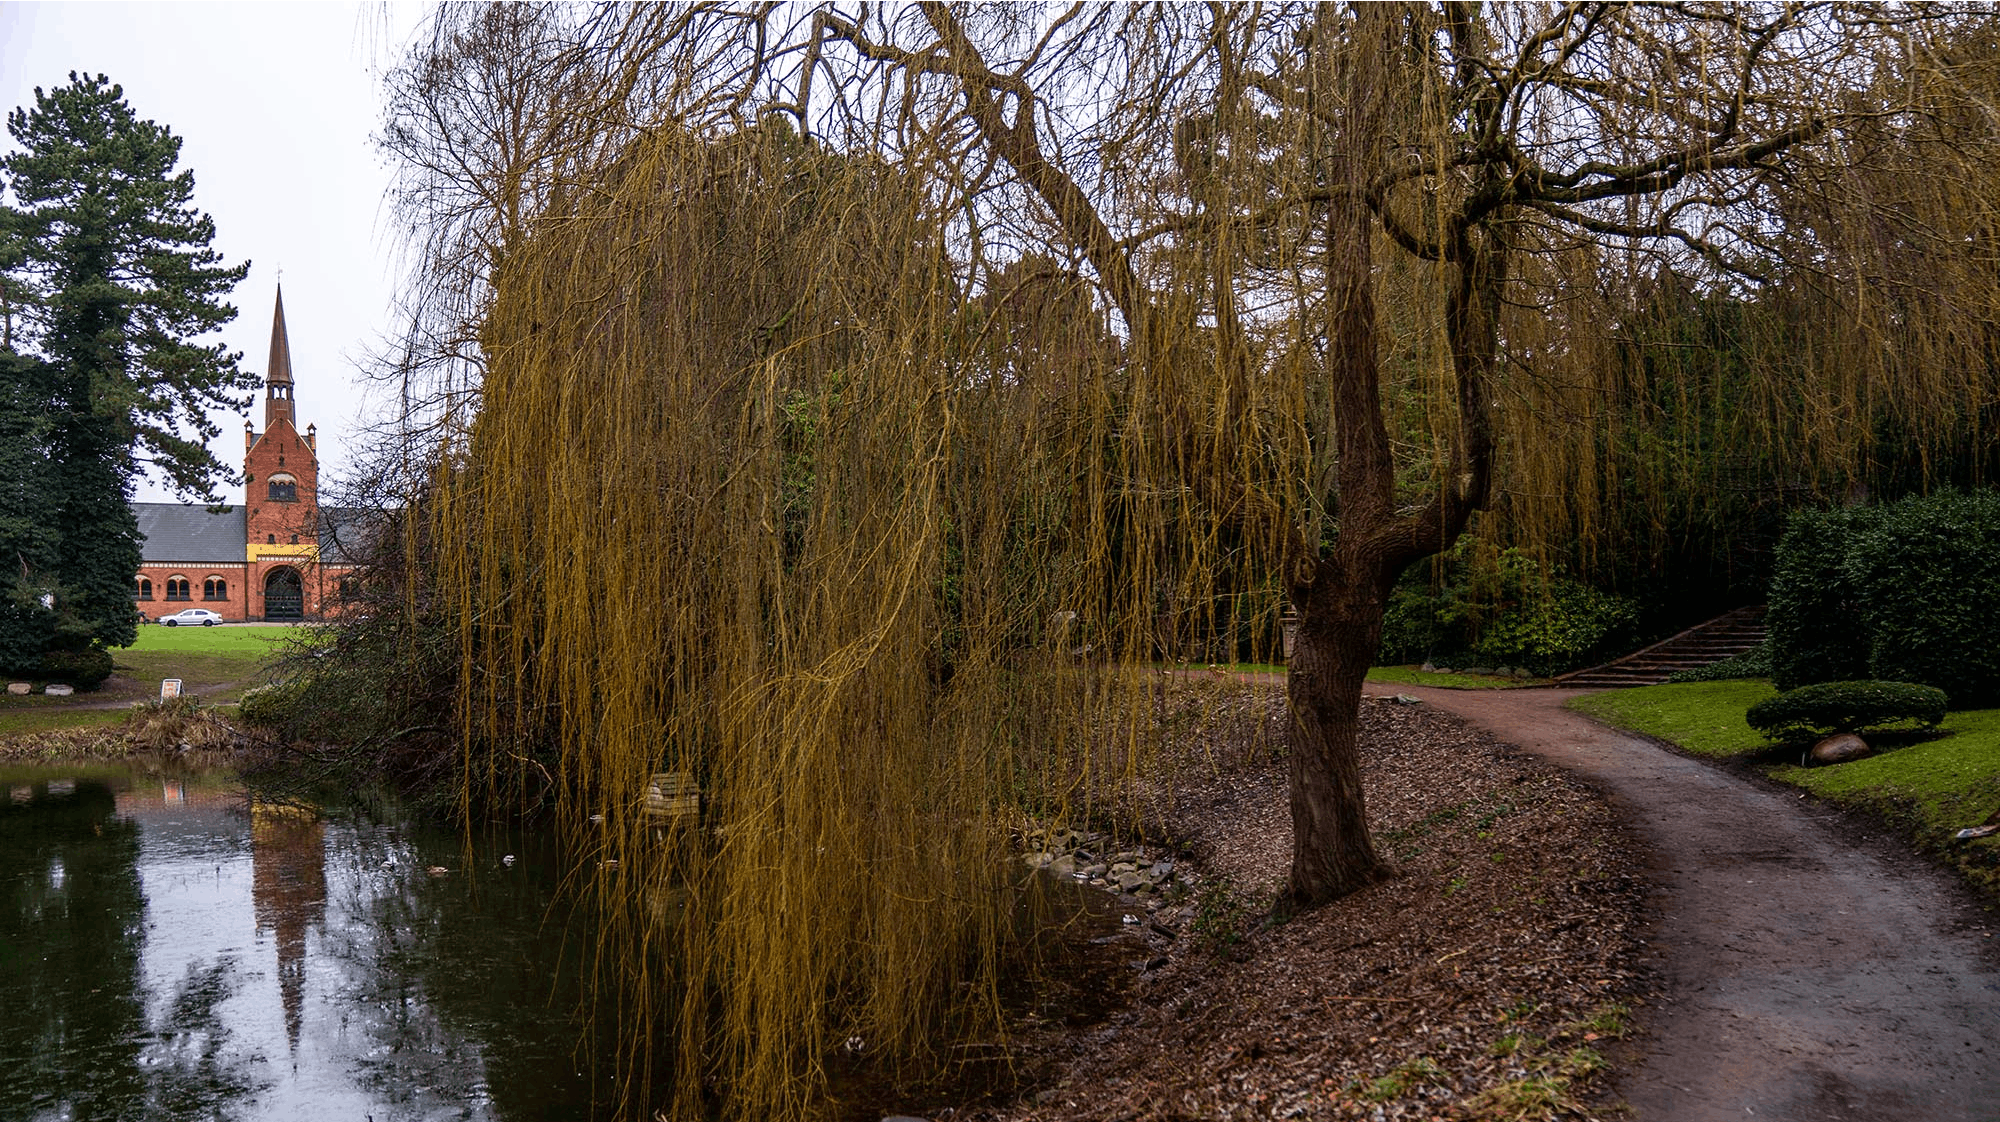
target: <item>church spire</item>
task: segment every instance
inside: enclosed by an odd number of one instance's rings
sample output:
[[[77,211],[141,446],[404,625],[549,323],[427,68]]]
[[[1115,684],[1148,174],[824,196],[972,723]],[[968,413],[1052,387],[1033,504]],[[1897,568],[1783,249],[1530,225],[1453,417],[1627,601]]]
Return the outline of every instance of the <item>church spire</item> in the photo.
[[[269,431],[280,418],[296,425],[295,408],[293,398],[293,380],[282,298],[282,287],[280,283],[277,292],[266,381],[267,394],[265,429]]]

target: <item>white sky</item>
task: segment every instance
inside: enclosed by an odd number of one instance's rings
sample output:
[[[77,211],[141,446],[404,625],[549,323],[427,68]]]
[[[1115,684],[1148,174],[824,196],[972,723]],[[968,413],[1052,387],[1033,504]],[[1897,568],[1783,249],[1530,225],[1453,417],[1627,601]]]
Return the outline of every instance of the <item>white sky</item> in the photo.
[[[391,300],[397,278],[395,225],[384,200],[390,169],[371,141],[381,118],[381,79],[425,10],[419,5],[372,3],[7,3],[0,3],[0,111],[32,104],[34,88],[66,85],[70,71],[103,73],[120,85],[137,116],[164,124],[183,139],[180,165],[196,175],[195,203],[217,222],[216,247],[230,264],[251,260],[251,272],[233,296],[240,315],[221,335],[249,372],[265,373],[277,272],[282,267],[299,424],[317,423],[323,480],[345,472],[351,440],[369,410],[358,366],[392,329]],[[231,415],[211,447],[223,464],[241,470],[243,418]],[[150,478],[138,484],[141,501],[179,501],[168,488]],[[252,419],[263,428],[261,402],[252,406]],[[224,491],[226,499],[241,501],[241,486]],[[13,150],[12,139],[0,131],[0,149]]]

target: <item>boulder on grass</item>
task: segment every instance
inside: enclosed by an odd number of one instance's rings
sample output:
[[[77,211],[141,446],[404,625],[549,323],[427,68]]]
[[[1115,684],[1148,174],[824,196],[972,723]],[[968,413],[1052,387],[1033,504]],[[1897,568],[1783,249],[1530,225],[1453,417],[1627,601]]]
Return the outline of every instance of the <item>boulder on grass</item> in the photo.
[[[1837,764],[1863,758],[1873,754],[1874,750],[1858,735],[1851,733],[1840,733],[1826,738],[1815,744],[1810,753],[1812,761],[1819,764]]]

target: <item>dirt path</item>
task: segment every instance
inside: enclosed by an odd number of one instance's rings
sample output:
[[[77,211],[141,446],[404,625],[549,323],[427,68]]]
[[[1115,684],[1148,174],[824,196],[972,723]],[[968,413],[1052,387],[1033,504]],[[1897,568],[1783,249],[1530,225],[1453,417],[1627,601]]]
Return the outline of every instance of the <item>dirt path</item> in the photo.
[[[2000,922],[1974,908],[1961,888],[1904,854],[1849,838],[1825,813],[1793,794],[1770,789],[1562,709],[1579,690],[1462,691],[1371,686],[1370,693],[1408,693],[1599,783],[1651,847],[1661,896],[1654,942],[1662,954],[1663,1000],[1642,1021],[1646,1028],[1618,1088],[1642,1122],[1758,1118],[1802,1122],[2000,1120]]]

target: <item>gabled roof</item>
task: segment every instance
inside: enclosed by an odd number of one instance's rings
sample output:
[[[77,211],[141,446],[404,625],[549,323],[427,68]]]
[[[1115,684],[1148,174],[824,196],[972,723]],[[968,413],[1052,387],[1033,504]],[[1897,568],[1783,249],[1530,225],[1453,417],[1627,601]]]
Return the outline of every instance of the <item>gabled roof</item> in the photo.
[[[246,524],[245,508],[240,505],[224,507],[219,514],[207,506],[136,502],[131,504],[142,536],[142,560],[146,563],[181,563],[242,562],[245,556]]]

